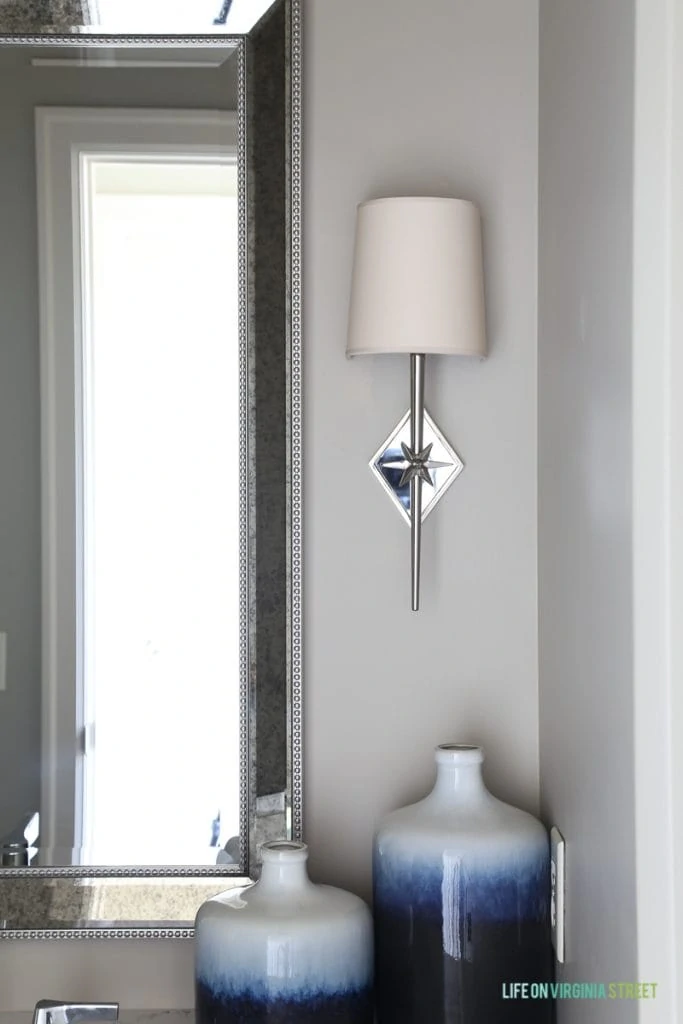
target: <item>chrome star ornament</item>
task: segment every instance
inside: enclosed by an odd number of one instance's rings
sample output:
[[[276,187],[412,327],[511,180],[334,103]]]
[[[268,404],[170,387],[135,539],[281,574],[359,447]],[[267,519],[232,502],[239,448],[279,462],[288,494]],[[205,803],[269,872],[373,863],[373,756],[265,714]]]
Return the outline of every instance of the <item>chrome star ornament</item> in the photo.
[[[402,442],[401,446],[405,460],[398,463],[384,463],[389,468],[400,468],[405,467],[399,484],[400,488],[408,485],[412,479],[420,478],[429,485],[434,484],[429,470],[447,467],[449,463],[438,462],[430,459],[430,454],[433,447],[433,441],[419,452],[415,452],[406,444]]]
[[[435,506],[464,468],[464,464],[460,457],[445,438],[428,413],[424,413],[424,437],[423,446],[418,452],[410,448],[410,412],[408,411],[370,461],[370,468],[392,500],[408,525],[410,525],[410,483],[414,478],[423,481],[422,522]]]

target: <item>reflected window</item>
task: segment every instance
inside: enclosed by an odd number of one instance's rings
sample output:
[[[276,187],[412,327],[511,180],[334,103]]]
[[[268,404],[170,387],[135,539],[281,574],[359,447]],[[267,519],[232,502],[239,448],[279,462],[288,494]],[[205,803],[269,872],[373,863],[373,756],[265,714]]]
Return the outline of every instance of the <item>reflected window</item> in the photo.
[[[46,108],[38,111],[38,164],[41,277],[45,622],[40,858],[46,864],[214,865],[225,862],[240,826],[240,712],[239,303],[237,165],[234,115],[215,112],[76,110]]]
[[[246,34],[272,5],[273,0],[88,0],[88,14],[91,25],[104,27],[108,32],[156,33],[160,31],[181,34],[191,29],[202,32],[224,32],[230,34]]]
[[[144,836],[146,857],[164,864],[167,847],[189,864],[207,860],[210,847],[235,835],[239,829],[238,772],[225,772],[225,746],[239,744],[236,694],[239,687],[238,621],[239,509],[230,450],[237,435],[236,397],[238,393],[237,195],[236,166],[218,163],[152,162],[91,159],[83,176],[88,259],[85,263],[83,361],[84,539],[83,840],[95,863],[108,863],[123,837]]]

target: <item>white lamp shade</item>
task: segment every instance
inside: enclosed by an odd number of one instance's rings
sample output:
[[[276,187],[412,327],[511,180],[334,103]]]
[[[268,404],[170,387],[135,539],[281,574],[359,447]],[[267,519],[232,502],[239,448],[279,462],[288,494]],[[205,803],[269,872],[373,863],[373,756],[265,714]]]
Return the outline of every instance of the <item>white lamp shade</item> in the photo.
[[[348,331],[347,355],[415,353],[486,356],[485,314],[480,216],[477,207],[467,201],[449,198],[423,197],[400,197],[374,200],[358,206]]]

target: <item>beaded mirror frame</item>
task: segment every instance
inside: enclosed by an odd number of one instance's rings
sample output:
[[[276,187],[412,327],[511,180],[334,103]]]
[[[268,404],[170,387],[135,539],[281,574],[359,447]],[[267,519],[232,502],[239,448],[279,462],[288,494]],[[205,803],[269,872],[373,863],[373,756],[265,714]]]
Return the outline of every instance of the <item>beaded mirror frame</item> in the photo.
[[[206,898],[258,876],[260,843],[275,838],[301,839],[303,799],[302,746],[302,293],[301,264],[302,214],[302,0],[277,0],[248,35],[130,36],[60,33],[0,35],[0,47],[231,47],[237,52],[240,318],[240,733],[240,864],[233,867],[66,867],[4,868],[0,870],[0,939],[190,938],[196,909]]]

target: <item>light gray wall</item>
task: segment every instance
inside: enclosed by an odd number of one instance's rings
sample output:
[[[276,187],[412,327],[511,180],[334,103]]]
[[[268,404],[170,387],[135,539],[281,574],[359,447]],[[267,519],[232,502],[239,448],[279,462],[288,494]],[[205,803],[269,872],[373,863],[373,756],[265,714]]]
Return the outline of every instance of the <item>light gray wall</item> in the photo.
[[[479,740],[487,750],[487,780],[500,796],[534,810],[538,792],[536,537],[536,409],[537,0],[431,0],[426,4],[353,1],[307,5],[306,202],[305,386],[306,390],[306,760],[307,834],[317,875],[369,895],[371,834],[381,815],[424,793],[432,780],[433,745],[450,739]],[[410,612],[409,531],[368,470],[367,461],[408,407],[410,362],[401,356],[344,358],[355,205],[371,197],[407,194],[451,195],[476,201],[482,210],[490,358],[485,363],[437,356],[427,360],[426,405],[467,466],[424,527],[421,612]]]
[[[15,51],[0,52],[0,123],[3,141],[0,183],[0,630],[8,634],[7,690],[0,693],[0,837],[13,827],[23,812],[39,808],[40,774],[40,427],[37,240],[34,123],[34,107],[41,105],[236,109],[236,67],[232,64],[213,70],[175,70],[31,68]]]
[[[559,975],[566,980],[604,981],[636,977],[632,571],[632,302],[634,7],[632,1],[540,0],[539,449],[540,755],[543,817],[559,825],[568,843],[568,935],[570,963]],[[594,1003],[590,1007],[590,1022],[637,1020],[635,1004]],[[562,1024],[587,1020],[585,1005],[568,1002],[558,1006]]]
[[[497,794],[533,811],[538,801],[538,751],[536,533],[536,324],[538,0],[390,0],[308,0],[305,4],[305,546],[306,826],[314,877],[369,895],[372,829],[383,813],[424,793],[432,781],[432,746],[450,738],[478,739],[488,748],[487,780]],[[484,220],[487,295],[491,356],[485,364],[435,358],[428,363],[427,405],[466,463],[467,468],[426,524],[422,611],[409,612],[409,532],[366,468],[370,455],[408,407],[408,365],[400,358],[345,360],[344,349],[355,205],[370,196],[405,192],[457,195],[480,202]],[[193,1001],[191,943],[118,943],[69,945],[10,943],[0,949],[0,1009],[24,1007],[49,990],[89,997],[119,998],[128,1007],[189,1006]]]

